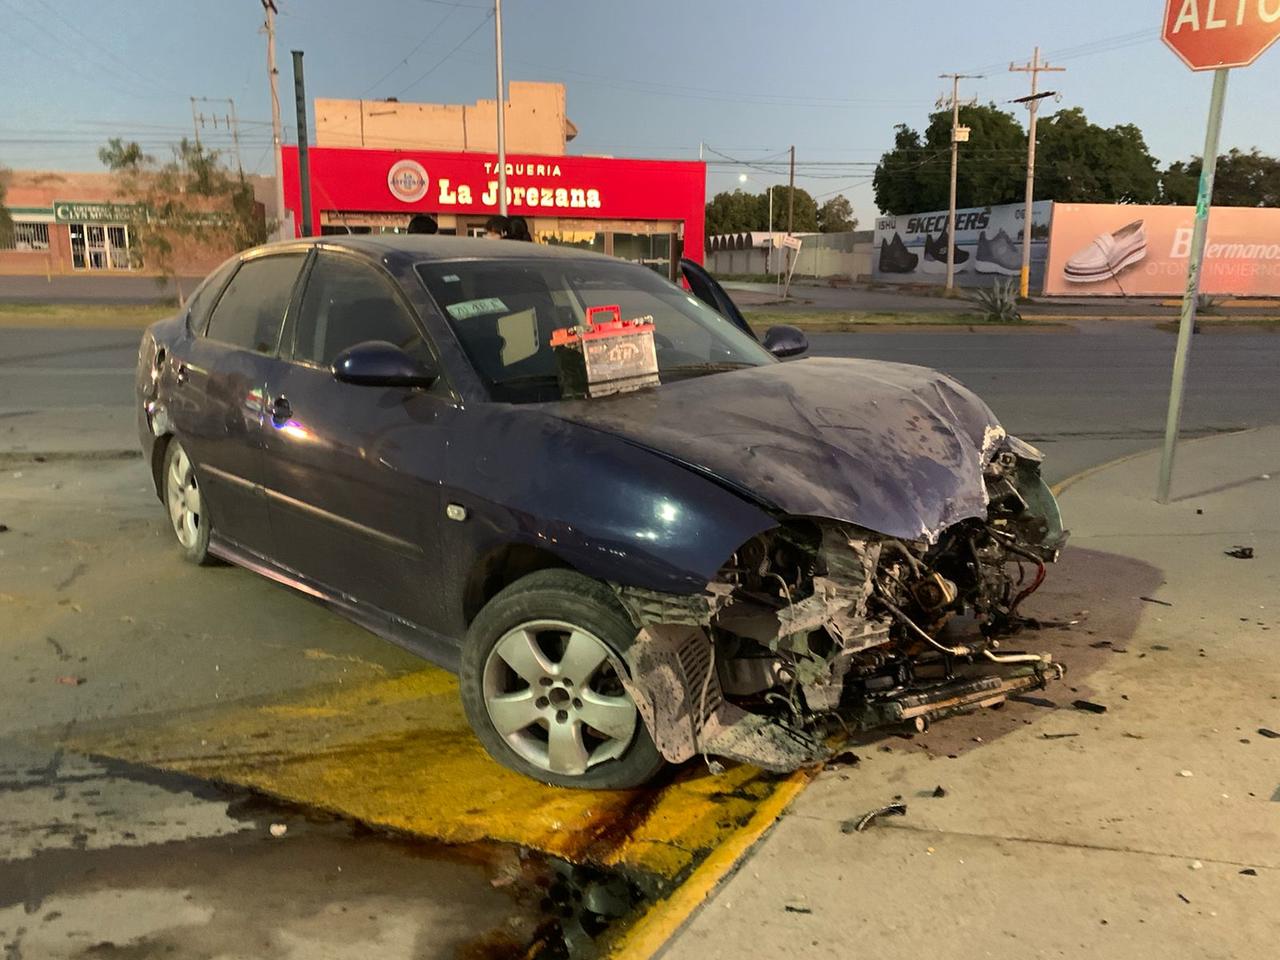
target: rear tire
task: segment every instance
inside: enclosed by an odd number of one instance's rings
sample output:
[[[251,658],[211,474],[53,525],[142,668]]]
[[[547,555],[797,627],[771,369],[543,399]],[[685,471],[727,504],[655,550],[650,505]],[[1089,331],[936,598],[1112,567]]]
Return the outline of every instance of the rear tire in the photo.
[[[611,590],[600,582],[570,570],[552,569],[534,572],[499,592],[478,614],[466,633],[459,676],[462,702],[474,732],[493,758],[514,771],[555,786],[593,789],[624,789],[640,786],[653,778],[665,765],[633,701],[619,682],[625,668],[623,657],[637,631]]]
[[[161,477],[165,504],[175,536],[186,560],[197,565],[211,565],[217,562],[208,552],[211,526],[194,465],[177,439],[172,439],[166,447]]]

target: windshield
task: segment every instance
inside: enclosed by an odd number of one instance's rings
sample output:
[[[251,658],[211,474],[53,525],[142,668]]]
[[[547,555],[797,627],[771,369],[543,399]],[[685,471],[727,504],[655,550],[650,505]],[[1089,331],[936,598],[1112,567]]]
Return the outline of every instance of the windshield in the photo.
[[[623,319],[652,316],[659,372],[663,381],[776,362],[759,344],[697,298],[649,270],[619,261],[534,259],[450,261],[419,263],[417,272],[452,327],[471,362],[495,399],[520,402],[558,398],[557,363],[549,343],[554,330],[583,324],[588,306],[619,305]]]

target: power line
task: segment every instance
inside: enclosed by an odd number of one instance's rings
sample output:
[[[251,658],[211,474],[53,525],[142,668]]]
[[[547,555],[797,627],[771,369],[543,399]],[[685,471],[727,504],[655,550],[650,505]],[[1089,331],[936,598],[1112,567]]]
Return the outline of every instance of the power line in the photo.
[[[450,3],[442,5],[449,6],[444,15],[423,37],[411,50],[376,81],[368,86],[361,94],[361,99],[365,98],[370,92],[378,87],[403,66],[407,66],[409,59],[415,55],[445,24],[461,5]]]
[[[494,14],[491,9],[480,22],[447,53],[428,69],[396,94],[397,98],[402,95],[432,74],[455,54],[466,43],[487,24]]]

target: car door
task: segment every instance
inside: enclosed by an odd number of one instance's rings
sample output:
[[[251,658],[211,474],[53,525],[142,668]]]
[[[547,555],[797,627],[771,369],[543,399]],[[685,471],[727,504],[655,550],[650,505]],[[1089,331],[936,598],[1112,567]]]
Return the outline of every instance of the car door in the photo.
[[[411,308],[391,278],[379,266],[359,255],[321,248],[310,269],[282,362],[267,382],[268,421],[264,432],[268,498],[278,560],[289,568],[333,590],[433,629],[447,622],[437,550],[442,512],[441,493],[449,432],[458,413],[457,403],[443,378],[430,389],[360,385],[340,382],[332,374],[333,359],[347,347],[369,340],[386,340],[434,363],[433,351]]]
[[[168,408],[174,431],[195,466],[214,531],[219,536],[258,553],[269,553],[271,547],[265,499],[262,495],[263,398],[267,373],[275,355],[285,315],[306,255],[304,251],[255,256],[242,262],[224,285],[205,321],[202,308],[188,319],[193,325],[182,356],[173,359]]]
[[[686,258],[681,258],[679,265],[681,273],[691,292],[697,297],[729,320],[754,339],[756,335],[729,295],[717,281],[701,266]]]

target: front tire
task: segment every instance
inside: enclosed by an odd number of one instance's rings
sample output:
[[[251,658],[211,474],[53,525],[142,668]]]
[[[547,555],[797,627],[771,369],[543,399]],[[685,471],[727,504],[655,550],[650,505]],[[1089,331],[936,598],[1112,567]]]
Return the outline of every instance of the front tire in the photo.
[[[622,658],[637,632],[608,586],[573,571],[555,569],[534,572],[499,592],[476,616],[465,637],[459,677],[462,701],[472,728],[489,753],[504,766],[538,780],[558,786],[594,789],[627,789],[651,780],[665,766],[635,705],[619,680],[626,669]]]
[[[209,565],[215,562],[208,550],[211,527],[194,465],[178,440],[172,439],[165,452],[163,472],[165,503],[176,538],[186,560],[197,565]]]

